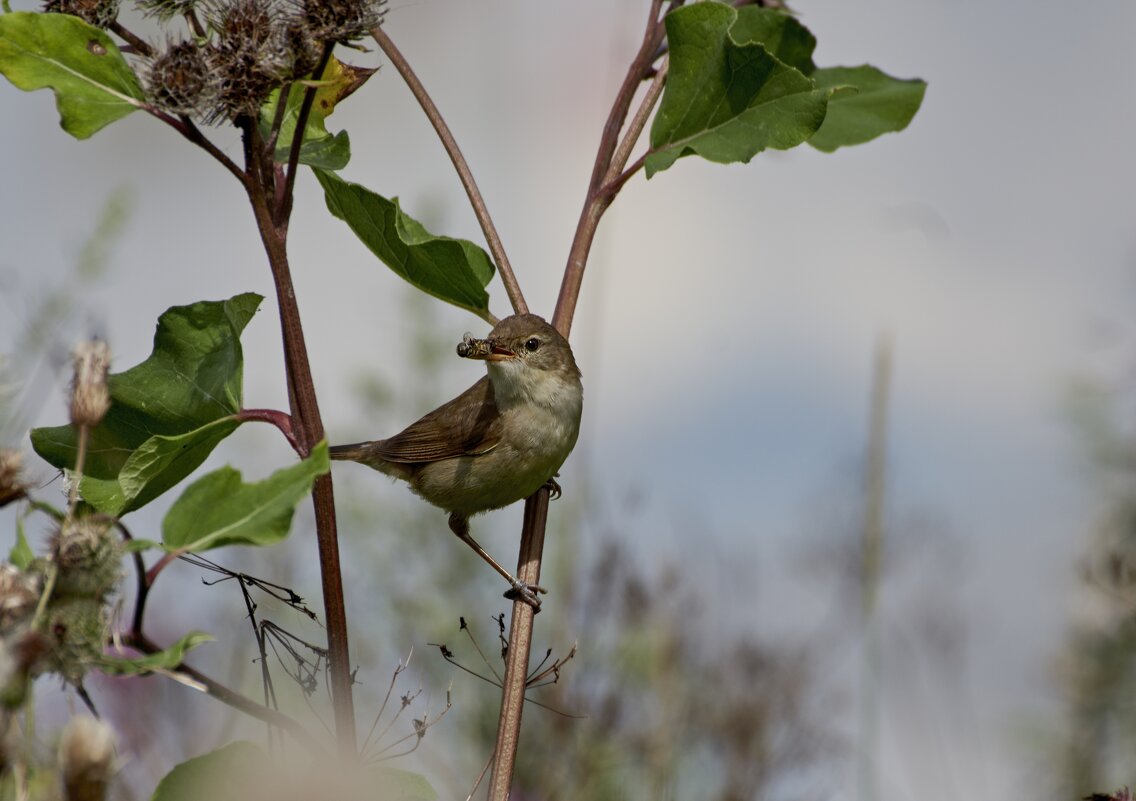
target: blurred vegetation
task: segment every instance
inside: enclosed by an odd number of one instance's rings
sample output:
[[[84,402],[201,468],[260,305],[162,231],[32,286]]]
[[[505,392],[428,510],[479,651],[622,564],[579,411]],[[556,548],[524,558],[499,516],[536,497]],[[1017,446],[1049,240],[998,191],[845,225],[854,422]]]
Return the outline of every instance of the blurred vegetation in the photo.
[[[1136,780],[1136,522],[1136,433],[1132,428],[1130,409],[1136,386],[1110,386],[1107,382],[1084,380],[1072,393],[1073,415],[1089,461],[1093,485],[1098,494],[1099,514],[1089,536],[1081,566],[1083,588],[1080,608],[1058,659],[1056,674],[1066,716],[1050,747],[1056,752],[1051,798],[1081,798],[1088,794],[1109,792]]]

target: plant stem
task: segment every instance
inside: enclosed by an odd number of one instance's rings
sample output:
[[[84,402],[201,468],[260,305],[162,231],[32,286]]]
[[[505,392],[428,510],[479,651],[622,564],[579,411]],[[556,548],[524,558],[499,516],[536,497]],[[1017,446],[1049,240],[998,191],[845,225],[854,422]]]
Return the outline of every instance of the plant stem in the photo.
[[[286,226],[291,212],[295,177],[299,164],[299,154],[305,137],[306,127],[318,88],[314,86],[307,86],[304,90],[304,95],[297,118],[289,153],[286,175],[286,183],[274,216],[279,225]],[[335,42],[326,42],[323,47],[320,58],[312,75],[320,80],[330,60]],[[281,93],[279,102],[286,107],[289,96]],[[269,163],[273,161],[269,152]]]
[[[599,220],[623,182],[616,183],[658,97],[665,79],[665,64],[659,70],[622,141],[619,136],[639,85],[649,74],[664,33],[660,13],[663,0],[652,0],[641,46],[625,77],[604,127],[587,194],[569,256],[552,323],[565,337],[569,335],[586,262]],[[534,611],[527,603],[514,601],[495,753],[487,801],[509,801],[519,737],[532,639]],[[539,582],[550,492],[543,488],[526,500],[517,576],[520,580],[532,584]]]
[[[508,801],[518,746],[532,641],[534,610],[527,602],[515,601],[513,605],[508,650],[496,744],[487,797],[489,801]],[[521,547],[516,575],[521,581],[531,585],[539,584],[549,499],[549,490],[543,488],[526,500]]]
[[[468,165],[444,119],[409,64],[382,27],[378,26],[371,31],[371,35],[399,72],[435,129],[461,180],[482,230],[514,312],[519,314],[528,313],[529,310],[494,224]]]
[[[645,33],[640,48],[625,77],[604,127],[593,170],[588,192],[570,251],[552,323],[566,338],[569,334],[588,256],[600,218],[614,198],[614,193],[603,191],[613,167],[617,176],[623,165],[617,167],[614,160],[618,150],[626,160],[645,123],[650,110],[636,115],[639,131],[630,130],[624,140],[626,147],[619,147],[619,134],[622,129],[638,86],[650,70],[665,31],[659,16],[663,0],[652,0]],[[653,106],[652,90],[648,89],[647,99]]]
[[[238,710],[287,732],[310,749],[315,754],[325,754],[322,744],[296,720],[279,711],[260,704],[230,689],[183,662],[174,668],[174,672],[185,674],[201,685],[209,695]],[[125,643],[131,647],[148,654],[158,653],[163,649],[140,633],[135,633],[126,638]]]
[[[298,305],[291,277],[286,247],[287,218],[275,223],[267,192],[261,181],[251,180],[246,185],[249,189],[249,197],[273,275],[280,315],[293,430],[302,457],[309,455],[313,447],[325,437],[309,362]],[[346,615],[331,474],[326,474],[315,481],[312,492],[328,642],[329,678],[334,711],[337,740],[344,754],[354,757],[356,753],[356,737]],[[264,147],[254,120],[245,125],[246,150],[250,152],[249,169],[255,179],[260,150]]]

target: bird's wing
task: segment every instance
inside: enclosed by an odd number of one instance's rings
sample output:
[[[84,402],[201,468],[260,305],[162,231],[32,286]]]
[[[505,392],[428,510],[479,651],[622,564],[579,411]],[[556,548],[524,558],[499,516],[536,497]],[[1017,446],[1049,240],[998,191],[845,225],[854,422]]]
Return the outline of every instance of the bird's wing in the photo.
[[[460,395],[422,418],[391,438],[372,443],[372,453],[390,462],[403,463],[421,463],[456,457],[484,454],[497,446],[500,438],[499,415],[495,404],[492,386],[487,375]]]

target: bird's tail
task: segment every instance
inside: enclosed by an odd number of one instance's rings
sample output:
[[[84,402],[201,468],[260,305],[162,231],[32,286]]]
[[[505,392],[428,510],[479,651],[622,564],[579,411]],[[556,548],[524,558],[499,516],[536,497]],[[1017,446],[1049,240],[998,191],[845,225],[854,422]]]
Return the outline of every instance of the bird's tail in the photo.
[[[329,447],[329,454],[331,459],[338,460],[363,461],[366,446],[370,444],[369,441],[345,445],[333,446]]]

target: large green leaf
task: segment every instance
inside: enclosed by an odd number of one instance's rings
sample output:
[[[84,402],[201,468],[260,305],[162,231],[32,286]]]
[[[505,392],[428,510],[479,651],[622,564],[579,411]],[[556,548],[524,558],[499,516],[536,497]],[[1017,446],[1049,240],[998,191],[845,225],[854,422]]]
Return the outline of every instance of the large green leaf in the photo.
[[[893,78],[868,64],[853,68],[839,67],[818,69],[813,76],[819,87],[833,90],[824,124],[809,141],[810,145],[824,152],[831,152],[840,147],[867,142],[885,133],[904,130],[920,107],[925,93],[926,83],[919,79],[904,80]]]
[[[817,69],[812,57],[817,42],[812,33],[793,16],[778,10],[751,5],[739,8],[730,35],[738,44],[759,43],[769,53],[785,64],[798,70],[806,75],[810,75]]]
[[[237,741],[214,751],[186,761],[173,768],[158,784],[150,801],[243,801],[257,796],[258,785],[271,775],[267,757],[259,747],[248,741]]]
[[[212,636],[203,632],[191,632],[169,647],[158,652],[140,657],[128,658],[104,655],[98,666],[105,673],[116,675],[142,675],[158,670],[173,670],[184,661],[186,653],[199,645],[213,640]]]
[[[112,40],[102,31],[75,17],[52,13],[14,12],[0,15],[0,71],[17,87],[26,91],[49,88],[55,91],[62,128],[77,138],[87,138],[105,126],[145,105],[144,93],[135,75]]]
[[[317,169],[315,173],[324,191],[328,209],[335,216],[345,221],[360,240],[392,270],[414,286],[436,297],[484,317],[488,315],[488,295],[485,288],[494,275],[494,267],[487,253],[472,242],[431,234],[418,222],[402,211],[396,198],[389,200],[359,185],[345,181],[333,173]]]
[[[108,377],[112,406],[101,424],[91,431],[80,489],[85,500],[106,514],[118,515],[137,509],[179,482],[200,465],[216,445],[240,424],[235,416],[241,408],[243,356],[239,336],[263,299],[249,292],[226,301],[209,301],[169,309],[159,318],[152,355],[140,365]],[[70,425],[32,430],[32,446],[46,461],[63,470],[73,467],[77,453],[77,434]]]
[[[666,26],[671,55],[665,91],[651,130],[651,150],[644,164],[648,177],[671,166],[679,158],[693,153],[718,163],[746,162],[765,148],[788,149],[812,137],[824,119],[829,90],[819,88],[803,73],[777,59],[751,37],[765,34],[755,19],[748,16],[735,35],[733,29],[739,13],[728,5],[710,2],[683,7],[667,15]],[[793,49],[798,59],[803,51],[799,43]]]
[[[316,478],[329,471],[328,445],[324,442],[316,447],[308,458],[276,472],[260,483],[242,483],[240,472],[230,467],[224,467],[201,478],[188,487],[169,510],[162,524],[163,542],[167,549],[182,552],[199,552],[228,545],[270,545],[287,537],[296,504],[308,494]]]

